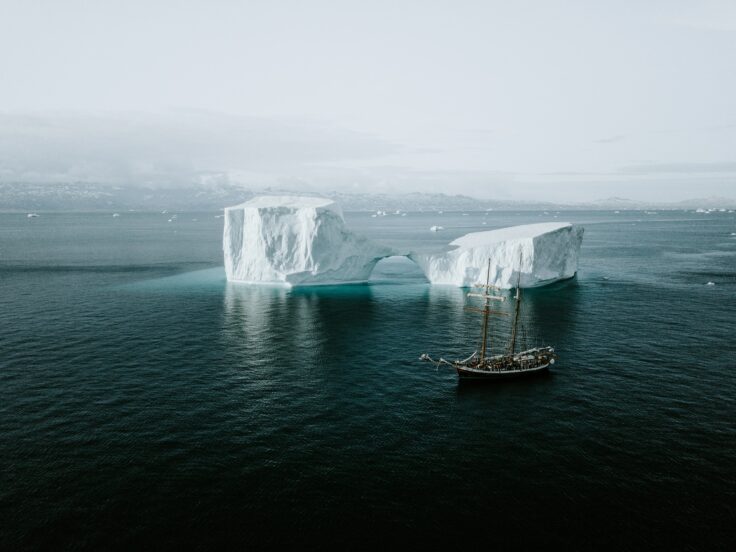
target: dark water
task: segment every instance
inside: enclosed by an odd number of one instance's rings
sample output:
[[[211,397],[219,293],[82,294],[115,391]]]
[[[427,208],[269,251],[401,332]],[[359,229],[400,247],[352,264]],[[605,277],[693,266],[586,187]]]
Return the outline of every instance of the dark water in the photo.
[[[0,214],[0,549],[162,549],[230,547],[412,547],[565,546],[569,548],[734,549],[736,536],[736,245],[734,213],[568,213],[438,214],[373,219],[362,213],[347,216],[351,226],[398,246],[428,247],[470,231],[528,222],[571,219],[587,226],[577,279],[525,293],[525,317],[528,334],[556,347],[561,358],[547,377],[492,386],[458,386],[454,373],[417,362],[422,351],[453,358],[471,353],[478,338],[478,320],[464,311],[462,290],[428,286],[412,265],[391,259],[379,265],[372,285],[291,290],[227,285],[221,267],[221,221],[211,213],[181,214],[172,224],[161,214],[45,214],[34,220],[18,214]],[[444,233],[427,232],[434,223],[447,227]]]

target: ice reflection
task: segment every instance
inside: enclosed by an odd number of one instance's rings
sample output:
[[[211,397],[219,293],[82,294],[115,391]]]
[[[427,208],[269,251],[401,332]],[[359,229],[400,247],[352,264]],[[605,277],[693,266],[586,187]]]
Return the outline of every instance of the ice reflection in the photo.
[[[286,288],[274,286],[257,286],[228,283],[225,290],[224,301],[225,320],[223,326],[223,338],[230,352],[240,358],[241,365],[255,367],[267,367],[269,372],[289,370],[302,375],[325,364],[324,359],[329,358],[331,363],[343,356],[349,356],[372,317],[373,298],[370,286],[360,285],[300,288]]]
[[[562,345],[568,348],[575,347],[574,340],[576,332],[580,300],[583,290],[578,283],[576,278],[556,283],[546,287],[524,290],[521,314],[521,318],[529,345],[534,346],[538,344],[549,345],[559,349]],[[561,355],[565,351],[559,351]]]
[[[427,285],[418,300],[420,306],[419,315],[425,320],[431,334],[428,346],[433,349],[424,351],[432,356],[453,359],[466,358],[479,346],[479,327],[476,317],[465,310],[467,290],[451,286],[435,286]]]
[[[482,302],[466,297],[470,290],[446,286],[427,286],[422,298],[423,313],[433,334],[432,345],[435,355],[451,359],[465,358],[480,347],[482,313],[469,311],[464,307],[482,307]],[[575,279],[542,288],[524,290],[520,314],[518,347],[528,348],[539,345],[556,345],[569,342],[569,335],[573,330],[580,290]],[[507,352],[510,339],[514,305],[514,291],[495,292],[506,299],[502,302],[494,302],[492,309],[498,312],[489,318],[489,349],[492,354]]]
[[[347,385],[353,394],[384,392],[391,393],[391,378],[416,379],[418,385],[423,384],[427,366],[417,360],[421,352],[451,360],[465,358],[479,347],[481,335],[481,314],[464,309],[474,300],[466,298],[467,289],[419,284],[346,285],[330,287],[289,288],[225,284],[222,338],[229,365],[238,371],[244,380],[273,392],[279,386],[302,386],[307,394],[329,395],[330,404],[340,404]],[[572,343],[580,289],[574,280],[539,289],[525,291],[519,345],[577,346]],[[493,352],[502,353],[508,346],[513,308],[513,292],[501,292],[508,300],[493,306],[509,316],[495,315],[491,319],[490,335]]]

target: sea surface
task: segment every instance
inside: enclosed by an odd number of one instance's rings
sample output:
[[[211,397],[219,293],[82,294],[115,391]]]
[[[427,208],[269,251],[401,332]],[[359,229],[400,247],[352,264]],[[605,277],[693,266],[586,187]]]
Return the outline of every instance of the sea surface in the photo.
[[[16,213],[0,214],[0,550],[343,548],[450,548],[537,547],[735,550],[736,534],[736,213],[552,212],[421,213],[372,217],[366,213],[347,213],[350,227],[402,249],[429,250],[465,233],[523,223],[570,220],[586,226],[577,278],[524,293],[523,321],[528,342],[555,346],[560,359],[547,376],[493,385],[460,385],[454,372],[417,361],[421,352],[452,359],[468,356],[477,346],[481,324],[461,289],[429,285],[411,262],[397,257],[380,262],[370,284],[293,289],[227,284],[222,267],[222,219],[215,213],[162,213],[41,213],[37,219]],[[508,319],[499,319],[492,330],[496,346],[506,338]]]

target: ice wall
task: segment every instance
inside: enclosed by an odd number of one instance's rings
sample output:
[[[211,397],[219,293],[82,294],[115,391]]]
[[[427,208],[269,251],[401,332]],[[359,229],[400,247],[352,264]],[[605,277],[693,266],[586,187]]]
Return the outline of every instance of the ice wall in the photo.
[[[454,249],[436,254],[410,254],[409,257],[417,263],[431,283],[468,287],[478,282],[485,282],[490,258],[490,283],[506,290],[516,286],[519,270],[521,274],[520,286],[525,288],[541,286],[574,276],[577,270],[579,253],[584,228],[567,223],[543,223],[518,226],[483,232],[470,233],[455,240],[449,244]]]
[[[333,201],[323,198],[288,196],[261,196],[239,205],[225,208],[223,243],[225,267],[228,280],[255,283],[276,283],[292,285],[307,285],[358,282],[367,281],[375,265],[380,259],[393,254],[392,250],[355,234],[346,228],[340,207]]]

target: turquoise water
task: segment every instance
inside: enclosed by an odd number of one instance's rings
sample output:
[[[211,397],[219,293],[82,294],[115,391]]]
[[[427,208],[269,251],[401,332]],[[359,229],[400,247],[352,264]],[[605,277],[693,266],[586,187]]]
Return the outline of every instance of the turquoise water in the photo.
[[[417,361],[420,352],[452,358],[468,356],[478,340],[479,320],[465,311],[463,290],[429,286],[411,262],[393,258],[379,264],[371,284],[289,290],[226,284],[221,264],[221,220],[212,213],[182,213],[170,224],[167,215],[145,213],[99,214],[0,214],[0,549],[205,548],[218,546],[317,547],[509,545],[730,549],[736,544],[736,339],[736,219],[734,214],[553,212],[420,214],[376,218],[356,213],[346,215],[350,226],[400,248],[428,249],[470,231],[531,222],[570,220],[586,225],[578,278],[525,293],[524,318],[529,340],[555,346],[561,358],[548,376],[492,386],[459,386],[455,374]],[[445,232],[428,232],[435,223],[446,227]]]

